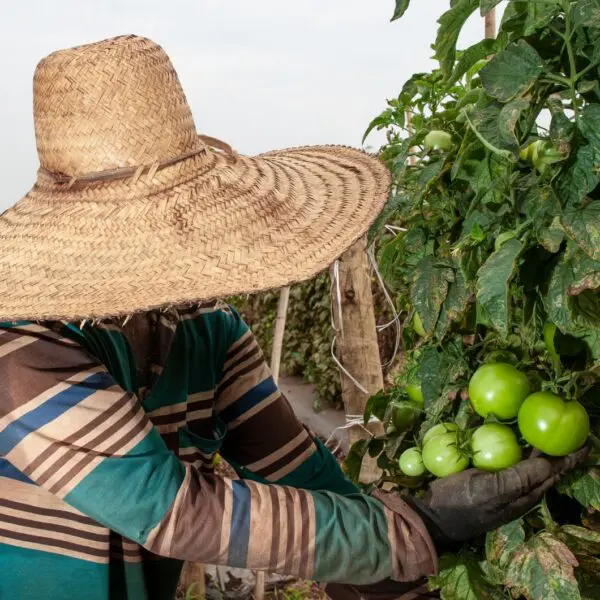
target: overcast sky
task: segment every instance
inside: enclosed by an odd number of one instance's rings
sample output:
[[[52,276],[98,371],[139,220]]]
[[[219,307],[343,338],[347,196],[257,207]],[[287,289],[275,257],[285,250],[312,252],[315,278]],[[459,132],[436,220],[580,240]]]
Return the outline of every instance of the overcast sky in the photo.
[[[369,120],[384,108],[385,99],[396,95],[403,82],[414,72],[434,67],[430,45],[436,35],[436,19],[448,7],[448,0],[414,0],[405,18],[390,24],[394,0],[168,0],[28,0],[24,2],[0,1],[0,85],[2,109],[0,113],[0,161],[4,186],[0,202],[0,210],[7,208],[32,186],[38,164],[32,120],[32,77],[37,61],[54,50],[130,33],[149,37],[164,47],[176,68],[192,108],[198,131],[227,141],[241,153],[254,154],[271,149],[308,144],[332,143],[358,146]],[[476,15],[469,22],[460,43],[463,47],[481,38],[484,24]],[[373,135],[367,143],[376,146],[381,139]]]

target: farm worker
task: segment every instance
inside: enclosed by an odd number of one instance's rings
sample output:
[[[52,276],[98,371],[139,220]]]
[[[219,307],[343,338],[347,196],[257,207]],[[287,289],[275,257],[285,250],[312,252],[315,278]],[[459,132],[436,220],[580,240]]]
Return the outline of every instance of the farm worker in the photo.
[[[190,109],[169,59],[160,47],[145,38],[127,36],[53,53],[38,64],[34,79],[34,118],[40,167],[34,188],[0,218],[0,598],[8,600],[173,599],[183,560],[250,568],[340,584],[330,587],[332,596],[421,597],[425,577],[436,572],[439,552],[518,516],[534,505],[556,480],[582,460],[581,454],[558,460],[531,459],[498,475],[470,471],[436,482],[424,499],[407,504],[395,493],[362,494],[344,476],[331,454],[302,426],[274,382],[251,331],[235,311],[215,299],[282,286],[310,278],[325,268],[365,232],[385,203],[391,176],[377,159],[346,147],[308,147],[272,152],[252,158],[240,156],[218,140],[197,135]],[[210,467],[217,451],[236,469],[240,479],[218,477]]]

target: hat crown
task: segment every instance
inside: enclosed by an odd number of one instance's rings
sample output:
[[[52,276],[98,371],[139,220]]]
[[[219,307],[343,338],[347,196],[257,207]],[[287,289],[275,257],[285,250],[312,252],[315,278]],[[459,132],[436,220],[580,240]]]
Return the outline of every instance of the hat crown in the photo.
[[[138,36],[122,36],[96,43],[55,52],[38,63],[34,79],[34,115],[37,149],[41,166],[49,171],[74,176],[119,168],[153,164],[179,156],[198,148],[198,140],[192,114],[175,70],[163,49],[152,41]]]

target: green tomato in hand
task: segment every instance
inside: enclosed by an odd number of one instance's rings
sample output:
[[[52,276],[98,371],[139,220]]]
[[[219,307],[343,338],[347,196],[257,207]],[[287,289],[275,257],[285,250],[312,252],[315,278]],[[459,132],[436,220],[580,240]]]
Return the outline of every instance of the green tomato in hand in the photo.
[[[423,446],[422,457],[425,468],[435,476],[441,478],[463,471],[468,467],[469,461],[463,452],[458,448],[457,441],[457,436],[455,432],[448,432],[439,435],[430,440]]]
[[[532,390],[527,376],[511,365],[504,363],[489,363],[481,366],[472,377],[469,384],[469,398],[473,407],[478,414],[485,418],[491,413],[500,419],[505,420],[513,419],[517,416],[520,406]]]
[[[550,456],[565,456],[577,450],[583,446],[588,436],[590,427],[589,417],[584,407],[577,401],[566,402],[560,397],[547,391],[533,393],[525,400],[518,413],[518,426],[525,440],[534,447]]]
[[[522,450],[518,443],[517,437],[511,428],[505,425],[496,423],[488,423],[478,428],[473,434],[471,441],[471,447],[473,454],[473,465],[477,468],[491,472],[495,472],[512,466],[520,461],[522,457]]]
[[[406,450],[402,453],[399,459],[399,466],[402,472],[407,475],[413,477],[417,477],[423,475],[426,470],[423,461],[421,452],[418,448],[414,447]]]
[[[427,444],[431,440],[440,435],[445,434],[451,432],[455,432],[459,429],[456,424],[451,422],[441,423],[436,425],[427,431],[423,438],[423,445]]]
[[[419,315],[415,312],[413,319],[413,327],[415,332],[421,337],[426,337],[427,333],[424,328],[422,321]]]
[[[405,388],[406,393],[411,401],[418,405],[420,408],[424,407],[424,397],[420,385],[416,384],[407,384]]]

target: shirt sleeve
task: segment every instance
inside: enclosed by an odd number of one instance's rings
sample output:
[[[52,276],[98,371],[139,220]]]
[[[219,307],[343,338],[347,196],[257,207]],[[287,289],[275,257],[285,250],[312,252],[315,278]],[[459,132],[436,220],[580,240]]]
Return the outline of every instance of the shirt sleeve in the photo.
[[[75,343],[34,324],[15,330],[0,330],[0,455],[15,468],[21,479],[39,486],[91,518],[160,556],[211,564],[264,570],[327,582],[372,583],[390,576],[400,580],[414,580],[436,569],[432,542],[421,520],[410,510],[398,517],[376,499],[357,494],[346,497],[328,492],[317,492],[203,474],[168,450],[135,396],[124,391],[102,365]]]
[[[257,481],[275,483],[303,489],[329,491],[345,495],[358,493],[359,489],[347,479],[336,460],[319,439],[310,433],[297,418],[290,404],[275,383],[258,343],[247,325],[232,308],[230,313],[223,313],[229,321],[230,342],[216,396],[216,411],[228,428],[222,451],[224,458],[235,467],[240,476]]]

